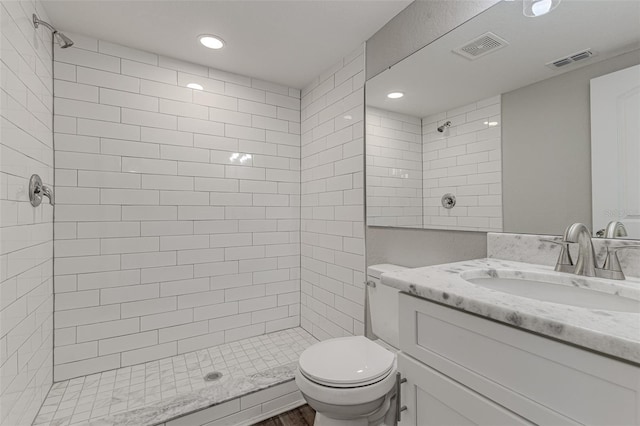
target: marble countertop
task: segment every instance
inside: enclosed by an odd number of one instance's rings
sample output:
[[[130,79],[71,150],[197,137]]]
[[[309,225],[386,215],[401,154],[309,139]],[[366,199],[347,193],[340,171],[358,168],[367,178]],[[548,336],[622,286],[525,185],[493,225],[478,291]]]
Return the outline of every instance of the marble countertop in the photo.
[[[556,282],[572,286],[594,289],[614,295],[618,295],[640,301],[640,279],[632,278],[622,281],[592,278],[588,281],[580,276],[555,272],[552,267],[497,259],[479,259],[386,273],[382,275],[382,283],[413,295],[547,336],[632,362],[640,364],[640,313],[618,312],[559,304],[523,297],[489,289],[470,283],[461,277],[461,273],[478,276],[483,269],[486,276],[513,277],[521,273],[544,275],[554,274]]]

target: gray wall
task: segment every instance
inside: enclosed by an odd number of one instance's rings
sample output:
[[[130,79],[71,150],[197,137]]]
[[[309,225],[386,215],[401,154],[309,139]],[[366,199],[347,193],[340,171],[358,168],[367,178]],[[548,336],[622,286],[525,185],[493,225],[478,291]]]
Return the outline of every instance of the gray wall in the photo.
[[[367,266],[384,263],[389,263],[409,267],[416,267],[447,263],[463,260],[486,257],[486,233],[482,232],[453,231],[449,230],[432,230],[410,229],[367,227],[366,240]]]
[[[366,78],[369,79],[442,36],[488,8],[500,0],[416,0],[391,20],[367,41],[366,48]]]
[[[589,89],[590,79],[640,63],[640,50],[632,52],[506,93],[502,98],[503,212],[505,232],[543,234],[561,234],[568,224],[576,222],[591,224],[591,162],[590,139],[590,106]]]

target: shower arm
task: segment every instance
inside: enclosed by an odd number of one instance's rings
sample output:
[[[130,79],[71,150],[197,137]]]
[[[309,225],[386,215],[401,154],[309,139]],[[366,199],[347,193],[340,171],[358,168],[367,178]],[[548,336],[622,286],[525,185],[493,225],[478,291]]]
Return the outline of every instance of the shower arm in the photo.
[[[58,33],[58,30],[48,23],[44,21],[39,19],[35,13],[32,15],[33,23],[34,27],[37,29],[39,25],[42,25],[46,27],[54,33]]]

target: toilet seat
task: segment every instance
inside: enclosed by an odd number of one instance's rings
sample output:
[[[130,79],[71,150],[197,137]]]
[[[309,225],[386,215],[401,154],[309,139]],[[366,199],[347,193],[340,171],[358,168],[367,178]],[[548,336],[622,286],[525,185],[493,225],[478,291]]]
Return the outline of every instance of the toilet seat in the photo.
[[[298,365],[300,373],[309,380],[319,385],[334,388],[356,388],[370,385],[382,381],[394,370],[395,355],[391,352],[363,336],[330,339],[311,346],[301,354]]]

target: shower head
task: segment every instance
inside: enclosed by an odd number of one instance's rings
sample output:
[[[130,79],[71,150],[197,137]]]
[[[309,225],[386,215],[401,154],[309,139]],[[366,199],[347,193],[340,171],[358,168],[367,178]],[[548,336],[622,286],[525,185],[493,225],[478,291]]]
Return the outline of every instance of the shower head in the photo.
[[[443,133],[445,129],[451,126],[451,121],[447,121],[442,125],[437,128],[437,131],[441,133]]]
[[[67,48],[73,46],[74,42],[72,40],[62,33],[58,31],[54,31],[53,34],[61,48]]]
[[[62,33],[56,29],[50,24],[38,18],[38,16],[34,13],[32,17],[33,24],[36,29],[41,25],[45,26],[47,28],[52,31],[52,35],[61,48],[66,48],[70,47],[74,44],[72,40]]]

